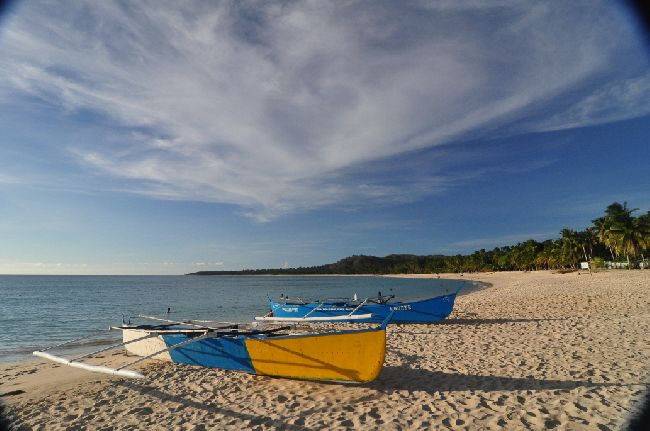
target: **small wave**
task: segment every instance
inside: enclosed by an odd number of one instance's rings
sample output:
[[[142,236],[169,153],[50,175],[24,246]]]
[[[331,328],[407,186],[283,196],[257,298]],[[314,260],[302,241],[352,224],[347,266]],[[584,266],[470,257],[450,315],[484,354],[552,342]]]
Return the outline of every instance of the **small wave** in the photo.
[[[67,350],[76,349],[82,347],[103,346],[117,343],[121,341],[121,336],[113,336],[111,337],[106,337],[94,339],[90,339],[82,340],[62,346],[58,349]]]

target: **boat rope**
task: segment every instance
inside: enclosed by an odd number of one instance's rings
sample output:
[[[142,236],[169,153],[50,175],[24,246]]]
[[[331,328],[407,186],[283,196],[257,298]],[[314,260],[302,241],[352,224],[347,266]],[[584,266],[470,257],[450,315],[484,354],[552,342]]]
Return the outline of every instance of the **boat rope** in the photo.
[[[316,311],[322,306],[325,304],[322,301],[318,306],[314,308],[302,317],[304,319],[305,319],[311,314]]]
[[[368,298],[366,298],[366,299],[355,307],[348,315],[348,316],[352,316],[356,311],[368,301]]]

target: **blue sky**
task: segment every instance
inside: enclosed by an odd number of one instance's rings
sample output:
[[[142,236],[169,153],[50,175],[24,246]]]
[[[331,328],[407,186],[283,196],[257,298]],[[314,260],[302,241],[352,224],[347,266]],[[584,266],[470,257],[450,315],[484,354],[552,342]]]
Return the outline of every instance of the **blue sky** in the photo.
[[[199,270],[318,265],[354,254],[384,255],[392,253],[452,254],[556,236],[563,227],[584,228],[612,201],[626,201],[644,211],[650,209],[650,70],[646,42],[632,14],[617,2],[449,1],[427,2],[119,2],[16,2],[0,20],[0,273],[83,274],[176,274]]]

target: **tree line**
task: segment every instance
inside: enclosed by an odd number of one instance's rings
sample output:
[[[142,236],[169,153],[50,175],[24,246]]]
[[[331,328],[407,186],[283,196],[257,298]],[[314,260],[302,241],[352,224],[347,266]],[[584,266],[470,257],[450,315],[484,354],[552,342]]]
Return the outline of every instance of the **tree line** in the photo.
[[[458,254],[454,256],[434,255],[421,256],[406,254],[396,254],[380,257],[361,255],[350,256],[333,263],[319,266],[276,269],[263,269],[236,271],[203,271],[192,274],[199,275],[226,275],[301,274],[379,274],[466,272],[555,269],[576,269],[581,261],[589,261],[593,267],[604,267],[604,261],[627,262],[628,268],[646,259],[650,252],[650,211],[637,217],[633,214],[639,210],[628,208],[627,202],[622,204],[615,202],[608,206],[601,217],[594,219],[589,227],[583,230],[561,229],[559,238],[546,240],[541,242],[531,239],[510,246],[496,247],[490,250],[481,249],[467,255]]]

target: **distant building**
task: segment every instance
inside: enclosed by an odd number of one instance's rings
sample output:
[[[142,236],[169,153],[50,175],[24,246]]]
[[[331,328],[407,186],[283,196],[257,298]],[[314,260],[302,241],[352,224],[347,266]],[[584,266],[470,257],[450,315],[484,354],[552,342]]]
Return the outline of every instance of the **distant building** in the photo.
[[[626,262],[616,262],[606,261],[605,264],[606,268],[611,269],[624,269],[628,268],[628,263]]]

